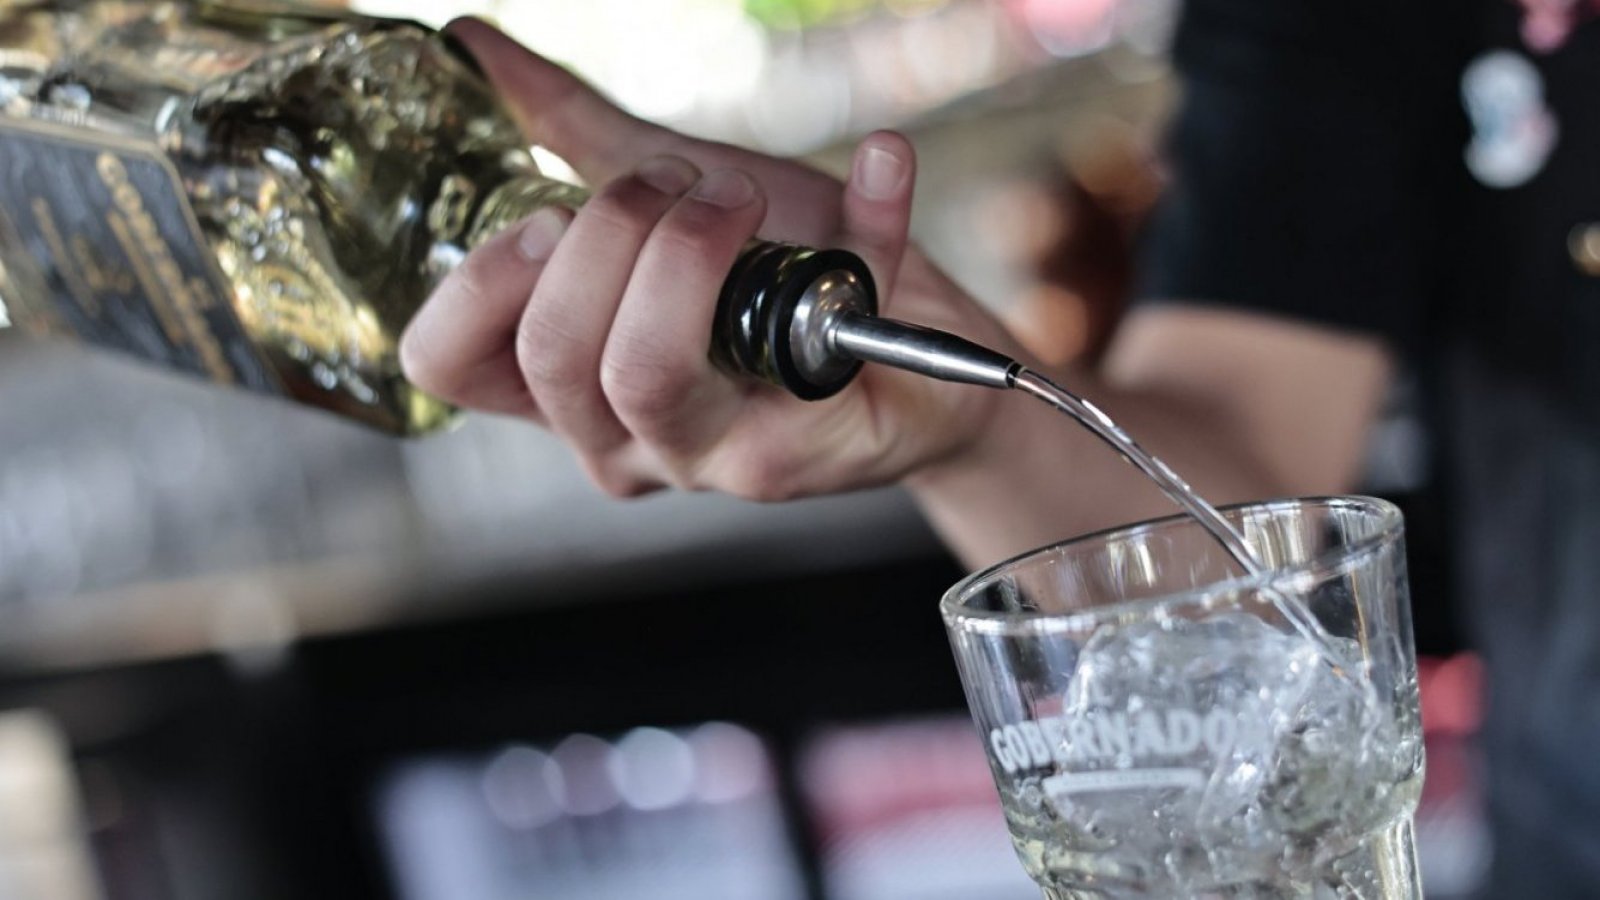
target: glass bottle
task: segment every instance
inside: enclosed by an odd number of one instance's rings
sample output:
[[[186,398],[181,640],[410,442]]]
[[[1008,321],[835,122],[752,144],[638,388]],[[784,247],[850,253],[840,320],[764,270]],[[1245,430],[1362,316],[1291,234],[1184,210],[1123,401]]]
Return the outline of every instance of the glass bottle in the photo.
[[[113,0],[0,0],[0,323],[112,347],[214,380],[278,394],[399,434],[423,434],[448,424],[455,410],[407,382],[398,363],[398,337],[416,309],[473,247],[544,205],[581,205],[585,193],[541,174],[521,133],[469,56],[447,36],[417,24],[273,2]],[[807,398],[827,397],[850,380],[860,363],[805,343],[806,309],[875,311],[871,275],[852,253],[752,242],[723,287],[711,355],[728,369],[764,378]]]

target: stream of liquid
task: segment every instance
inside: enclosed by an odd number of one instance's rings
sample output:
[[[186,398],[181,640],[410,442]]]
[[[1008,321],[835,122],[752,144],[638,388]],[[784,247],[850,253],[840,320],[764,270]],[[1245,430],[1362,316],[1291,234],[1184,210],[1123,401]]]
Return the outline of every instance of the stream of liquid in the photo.
[[[1013,387],[1042,401],[1075,420],[1109,445],[1156,484],[1163,493],[1210,533],[1248,575],[1257,576],[1268,571],[1242,533],[1165,463],[1145,450],[1104,411],[1039,374],[1018,366],[1010,379]],[[1325,651],[1324,658],[1332,658],[1327,634],[1304,604],[1268,587],[1263,587],[1261,593],[1294,628]]]

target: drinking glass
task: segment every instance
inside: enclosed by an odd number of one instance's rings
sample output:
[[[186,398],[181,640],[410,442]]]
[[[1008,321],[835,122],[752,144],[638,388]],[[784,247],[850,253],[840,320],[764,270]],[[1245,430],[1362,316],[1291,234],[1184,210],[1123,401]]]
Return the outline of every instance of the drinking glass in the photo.
[[[1030,552],[964,579],[948,591],[940,605],[974,719],[981,736],[1018,856],[1048,900],[1144,897],[1421,900],[1411,828],[1424,762],[1400,512],[1380,499],[1345,497],[1278,501],[1227,508],[1223,513],[1244,534],[1267,571],[1249,577],[1193,519],[1175,517],[1090,535]],[[1300,603],[1316,624],[1308,627],[1283,611]]]

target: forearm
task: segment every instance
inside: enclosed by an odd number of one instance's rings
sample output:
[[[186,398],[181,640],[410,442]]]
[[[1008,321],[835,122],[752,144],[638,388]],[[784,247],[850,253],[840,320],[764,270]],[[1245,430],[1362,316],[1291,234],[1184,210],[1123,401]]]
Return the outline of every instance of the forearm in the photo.
[[[1101,528],[1177,512],[1176,507],[1147,479],[1110,447],[1073,420],[1020,393],[1002,398],[984,435],[961,457],[914,474],[905,484],[946,544],[970,567],[986,566],[1031,548]],[[1066,384],[1102,408],[1148,450],[1161,458],[1206,498],[1217,504],[1266,498],[1284,493],[1282,486],[1255,457],[1223,411],[1197,408],[1193,402],[1150,393],[1116,390],[1095,377],[1070,378]]]

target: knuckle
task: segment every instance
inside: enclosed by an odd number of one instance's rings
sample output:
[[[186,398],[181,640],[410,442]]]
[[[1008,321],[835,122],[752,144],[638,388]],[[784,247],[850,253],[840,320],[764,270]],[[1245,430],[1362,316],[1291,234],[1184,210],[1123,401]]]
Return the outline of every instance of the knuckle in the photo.
[[[419,315],[405,331],[398,349],[401,367],[408,379],[430,393],[448,399],[462,388],[465,369],[480,361],[466,357],[466,352],[449,337],[436,321],[424,328],[421,321],[426,315]],[[436,307],[434,319],[441,317],[436,308],[441,305],[453,309],[478,309],[485,305],[485,277],[481,263],[471,256],[444,281],[429,300],[429,305]]]
[[[465,309],[477,308],[487,302],[493,275],[491,262],[484,253],[470,253],[462,261],[444,280],[438,290],[441,295],[451,294],[452,306]]]
[[[728,211],[700,203],[682,204],[656,227],[651,239],[661,251],[675,257],[690,259],[698,259],[724,250],[731,245],[737,245],[745,236],[745,231],[753,230],[755,222],[750,223],[748,228],[743,227],[744,223]]]
[[[423,334],[412,333],[405,336],[399,347],[401,369],[410,381],[425,391],[445,399],[452,399],[446,395],[456,388],[458,379],[446,361],[441,359],[433,339]]]
[[[871,259],[897,259],[904,246],[904,241],[898,234],[872,232],[857,230],[851,235],[852,247],[858,254]]]
[[[614,202],[605,202],[597,198],[586,203],[579,215],[586,220],[590,227],[611,235],[636,235],[648,233],[656,218],[644,207]]]
[[[644,426],[658,426],[680,412],[692,393],[697,374],[686,367],[664,360],[660,355],[636,346],[608,353],[600,364],[600,382],[602,391],[618,414],[626,420]]]
[[[685,492],[694,492],[712,490],[709,486],[702,484],[696,477],[693,465],[686,459],[663,456],[665,470],[664,474],[667,485],[675,490]]]
[[[589,465],[589,478],[604,494],[617,499],[630,499],[640,497],[658,490],[662,487],[658,482],[617,466],[603,463]]]
[[[671,199],[631,175],[612,181],[585,203],[579,214],[607,233],[646,234],[670,205]]]
[[[794,479],[794,467],[782,455],[773,453],[752,453],[731,464],[723,479],[726,491],[747,500],[763,503],[777,503],[796,499],[798,492]]]
[[[687,217],[681,217],[669,224],[665,223],[654,232],[651,239],[651,252],[665,258],[685,261],[697,261],[715,253],[720,249],[736,241],[727,236],[716,233],[710,229],[697,227],[686,221]]]
[[[578,342],[562,334],[560,330],[530,318],[519,326],[515,346],[517,360],[524,379],[530,387],[538,391],[567,392],[582,388],[593,378],[592,369]]]

